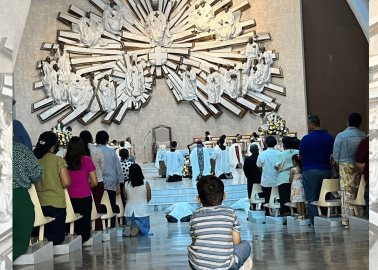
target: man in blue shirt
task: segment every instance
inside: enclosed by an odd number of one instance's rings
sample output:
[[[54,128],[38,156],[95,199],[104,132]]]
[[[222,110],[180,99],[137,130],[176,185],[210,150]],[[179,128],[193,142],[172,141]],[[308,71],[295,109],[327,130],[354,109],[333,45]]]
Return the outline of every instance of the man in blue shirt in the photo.
[[[354,210],[353,206],[350,202],[355,199],[359,185],[361,175],[356,170],[355,164],[357,148],[362,139],[366,137],[366,133],[360,130],[359,128],[362,122],[362,116],[357,113],[352,113],[348,119],[348,127],[336,136],[333,151],[334,160],[338,163],[339,166],[341,197],[342,204],[341,209],[342,223],[345,227],[349,225],[349,216],[354,216]]]
[[[330,157],[332,153],[334,140],[331,134],[320,128],[320,120],[318,116],[314,115],[310,115],[308,118],[308,124],[309,134],[304,136],[301,141],[300,146],[299,153],[302,159],[303,173],[303,183],[306,199],[309,204],[309,215],[311,224],[314,224],[314,217],[318,215],[316,206],[310,204],[310,203],[319,199],[320,192],[323,180],[331,177]]]
[[[105,165],[105,169],[103,173],[103,178],[104,188],[108,193],[109,198],[112,208],[113,212],[119,213],[119,209],[116,205],[116,195],[120,193],[120,184],[124,182],[124,178],[119,158],[116,154],[115,150],[107,146],[107,144],[109,141],[109,136],[106,131],[102,130],[96,134],[96,140],[97,146],[102,152],[104,156]],[[113,228],[115,224],[115,218],[112,218],[111,224]]]

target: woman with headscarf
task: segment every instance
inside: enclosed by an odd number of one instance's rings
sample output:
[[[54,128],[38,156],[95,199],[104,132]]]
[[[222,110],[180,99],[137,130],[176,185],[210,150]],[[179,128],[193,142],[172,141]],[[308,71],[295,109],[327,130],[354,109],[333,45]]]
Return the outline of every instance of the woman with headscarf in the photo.
[[[126,202],[125,213],[126,221],[125,236],[148,235],[150,228],[150,221],[149,214],[148,203],[151,199],[151,189],[149,184],[144,178],[141,167],[137,164],[132,164],[129,169],[129,177],[125,185],[125,194]]]
[[[45,225],[45,237],[55,245],[59,245],[64,241],[65,237],[66,204],[64,190],[66,188],[70,185],[71,181],[68,173],[66,161],[55,154],[58,147],[58,139],[56,134],[51,131],[48,131],[41,134],[38,140],[34,153],[39,163],[43,168],[43,173],[40,182],[36,184],[36,188],[38,196],[42,209],[44,215],[55,218],[55,220]]]

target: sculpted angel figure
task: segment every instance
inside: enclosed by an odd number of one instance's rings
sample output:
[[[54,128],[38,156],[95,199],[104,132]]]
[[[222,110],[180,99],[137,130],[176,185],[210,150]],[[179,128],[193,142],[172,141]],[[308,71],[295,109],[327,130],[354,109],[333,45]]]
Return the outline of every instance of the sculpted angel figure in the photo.
[[[193,22],[194,23],[198,32],[205,32],[210,30],[211,28],[211,21],[214,19],[215,15],[212,7],[204,0],[202,0],[199,4],[195,5],[195,9],[193,11],[192,17],[191,15]]]
[[[224,13],[219,14],[215,19],[215,22],[213,26],[216,36],[217,40],[229,40],[234,38],[240,35],[242,31],[242,28],[239,22],[240,21],[241,13],[240,11],[234,12],[230,11],[229,7],[231,6],[227,5],[224,10]]]
[[[207,78],[207,85],[208,103],[215,104],[220,103],[220,99],[222,94],[223,94],[223,85],[222,85],[224,80],[222,75],[217,71],[216,72],[214,68],[210,68],[210,73],[208,77]]]
[[[104,31],[104,27],[102,23],[103,22],[98,22],[90,18],[90,12],[87,12],[85,17],[80,18],[80,19],[77,25],[75,24],[72,25],[72,30],[75,32],[79,33],[81,42],[88,47],[92,47],[98,44],[99,43],[102,45],[106,45],[101,39],[101,35],[102,35]]]
[[[225,93],[229,95],[232,99],[236,99],[238,97],[239,93],[239,78],[238,73],[233,67],[229,66],[227,66],[227,70],[225,73]]]
[[[113,81],[111,81],[109,75],[105,75],[103,79],[101,80],[99,85],[97,94],[103,110],[107,112],[110,112],[116,109],[116,100],[115,87]]]
[[[185,71],[181,73],[182,83],[181,93],[184,100],[188,101],[193,100],[197,100],[197,92],[196,77],[196,73],[190,68],[192,67],[188,65]]]
[[[146,21],[146,27],[151,39],[151,45],[156,46],[169,46],[171,45],[173,40],[172,39],[171,33],[169,31],[169,27],[167,19],[165,15],[165,14],[160,11],[153,11],[155,12],[149,14]]]

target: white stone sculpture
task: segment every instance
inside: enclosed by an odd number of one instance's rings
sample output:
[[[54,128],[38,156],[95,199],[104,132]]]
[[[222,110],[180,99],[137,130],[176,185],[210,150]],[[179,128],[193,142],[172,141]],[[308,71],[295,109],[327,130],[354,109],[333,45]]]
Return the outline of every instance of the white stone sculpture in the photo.
[[[56,104],[61,104],[67,101],[68,97],[67,93],[67,89],[64,81],[63,80],[63,74],[60,70],[60,69],[57,63],[53,65],[53,69],[51,72],[49,76],[49,82],[51,86],[51,96]]]
[[[265,47],[261,47],[261,53],[259,54],[260,60],[262,67],[262,72],[263,80],[265,83],[271,81],[271,66],[273,63],[272,57],[270,53],[265,50]]]
[[[59,43],[59,46],[55,54],[55,59],[58,65],[62,76],[61,80],[66,81],[68,81],[70,76],[71,66],[69,55],[64,49],[64,43]]]
[[[249,81],[248,90],[251,91],[261,92],[264,88],[264,84],[262,70],[258,65],[254,65],[251,70],[250,72]]]
[[[181,73],[182,83],[181,93],[183,100],[187,101],[196,100],[198,99],[197,96],[196,73],[191,69],[191,66],[187,65],[187,70]]]
[[[41,64],[42,68],[41,67],[42,75],[42,83],[43,83],[46,95],[50,97],[51,96],[52,88],[51,74],[53,70],[53,62],[52,62],[50,57],[48,56],[44,62],[43,60]],[[56,77],[55,82],[57,79]]]
[[[131,24],[134,24],[134,21],[132,13],[130,10],[130,8],[124,4],[120,6],[116,6],[115,8],[117,12],[116,15],[117,18],[122,21],[123,20]]]
[[[109,75],[105,75],[105,76],[100,82],[97,93],[103,110],[107,112],[110,112],[116,109],[116,100],[115,87],[113,81],[111,81]]]
[[[241,80],[242,86],[242,95],[246,95],[248,91],[249,82],[250,66],[248,62],[247,61],[243,61],[241,69],[242,69],[242,82]]]
[[[172,38],[171,34],[169,30],[169,26],[165,14],[160,11],[153,11],[155,12],[149,14],[146,20],[146,27],[149,34],[151,40],[150,42],[152,46],[163,46],[167,47],[171,45],[172,43]]]
[[[117,11],[115,10],[115,6],[114,2],[110,2],[110,4],[106,6],[103,13],[103,17],[102,17],[104,25],[104,29],[109,32],[114,34],[119,35],[123,25],[122,21],[119,16]]]
[[[239,82],[240,80],[238,72],[233,68],[230,65],[229,67],[228,65],[227,70],[225,73],[225,93],[229,95],[232,99],[236,99],[239,95]]]
[[[78,23],[77,25],[73,24],[71,29],[75,32],[79,33],[81,42],[88,47],[92,47],[100,43],[101,45],[105,45],[105,44],[101,39],[101,35],[102,35],[104,31],[104,27],[102,23],[94,21],[95,20],[90,19],[90,14],[91,13],[87,12],[85,17],[80,18]]]
[[[196,5],[193,14],[195,16],[191,16],[198,32],[206,32],[210,30],[211,28],[211,23],[215,16],[212,8],[210,5],[210,3],[206,3],[206,2],[207,1],[203,0],[200,2],[201,3]]]
[[[220,103],[220,99],[223,92],[224,87],[223,86],[224,78],[217,70],[216,72],[214,68],[210,68],[210,73],[207,79],[207,87],[208,103],[212,104],[216,104]]]
[[[135,60],[134,59],[133,64],[133,65],[131,69],[130,77],[131,95],[134,101],[139,101],[145,89],[144,76],[143,72],[145,65],[144,61],[137,64]]]
[[[72,107],[76,108],[82,106],[88,107],[93,96],[93,88],[88,78],[84,78],[72,72],[68,84],[68,100]]]
[[[229,10],[229,6],[226,6],[224,12],[219,15],[215,18],[215,23],[213,26],[216,36],[217,40],[229,40],[238,36],[241,34],[242,30],[241,26],[239,22],[241,14],[240,11],[233,13]]]
[[[259,45],[253,37],[250,37],[247,45],[246,46],[246,50],[245,54],[249,62],[251,62],[259,56]]]

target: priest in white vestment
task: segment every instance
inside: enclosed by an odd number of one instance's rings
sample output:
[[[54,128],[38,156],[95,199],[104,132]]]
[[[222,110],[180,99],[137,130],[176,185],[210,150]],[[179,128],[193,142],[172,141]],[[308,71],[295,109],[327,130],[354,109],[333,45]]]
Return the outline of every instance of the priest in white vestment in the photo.
[[[214,148],[214,153],[213,157],[215,160],[215,175],[221,179],[228,179],[232,178],[231,170],[230,166],[229,157],[229,149],[224,145],[226,141],[222,138],[221,138],[218,145]]]
[[[243,160],[242,152],[242,148],[240,144],[235,141],[237,140],[233,140],[233,142],[231,146],[229,148],[229,158],[230,166],[235,169],[236,168],[242,168]]]
[[[166,181],[169,182],[173,182],[182,181],[182,176],[183,168],[185,161],[185,159],[182,153],[178,151],[176,151],[177,144],[176,140],[171,142],[171,147],[170,151],[167,152],[165,157],[164,162],[167,168],[167,175],[168,177]]]
[[[210,175],[211,168],[210,159],[210,154],[207,148],[204,147],[201,140],[199,140],[198,142],[197,140],[197,145],[192,151],[190,154],[190,163],[192,167],[192,180],[197,180],[201,177]]]

